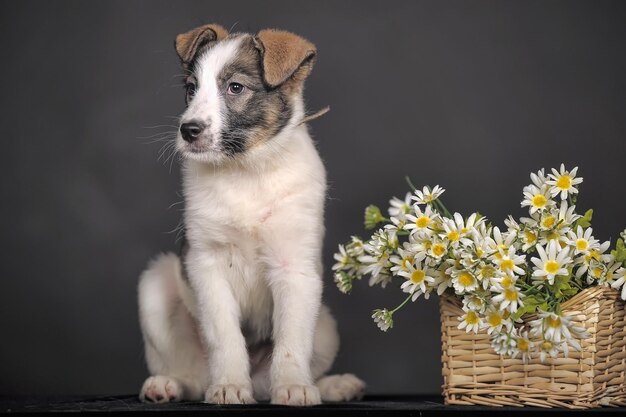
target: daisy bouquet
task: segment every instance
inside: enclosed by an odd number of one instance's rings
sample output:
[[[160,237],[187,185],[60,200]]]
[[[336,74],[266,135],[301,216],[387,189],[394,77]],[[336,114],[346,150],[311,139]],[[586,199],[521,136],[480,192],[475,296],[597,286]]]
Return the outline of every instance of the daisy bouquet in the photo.
[[[393,315],[410,301],[415,301],[422,296],[427,299],[434,292],[440,295],[447,291],[461,300],[464,314],[459,318],[459,328],[471,332],[485,331],[489,334],[492,346],[497,353],[525,359],[555,357],[562,352],[567,357],[570,348],[581,350],[579,339],[587,337],[586,331],[574,324],[572,318],[561,311],[561,304],[584,289],[593,286],[609,286],[621,291],[622,299],[626,298],[626,250],[624,246],[626,231],[622,232],[613,250],[609,252],[610,242],[601,242],[594,238],[591,223],[593,211],[589,209],[583,216],[577,213],[575,204],[582,178],[577,176],[577,168],[567,171],[562,164],[559,170],[554,169],[546,176],[544,169],[530,175],[532,183],[524,187],[521,207],[527,207],[529,214],[517,221],[510,215],[505,221],[505,229],[494,226],[480,213],[472,213],[466,217],[449,211],[440,198],[445,190],[439,186],[417,189],[406,179],[413,191],[406,194],[404,199],[392,198],[386,218],[378,207],[370,206],[365,209],[365,225],[367,229],[377,229],[368,240],[354,236],[335,253],[334,278],[340,291],[350,293],[354,281],[367,276],[370,284],[385,287],[393,281],[401,281],[399,288],[408,295],[397,308],[374,310],[372,317],[381,330],[386,331],[394,325]]]

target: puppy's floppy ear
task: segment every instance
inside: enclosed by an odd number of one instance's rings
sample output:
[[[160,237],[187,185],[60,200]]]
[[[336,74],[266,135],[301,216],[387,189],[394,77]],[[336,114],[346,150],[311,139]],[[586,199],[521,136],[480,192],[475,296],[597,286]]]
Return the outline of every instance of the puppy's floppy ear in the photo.
[[[255,47],[259,50],[261,56],[264,81],[269,87],[274,88],[281,85],[290,79],[294,79],[298,82],[302,82],[309,74],[313,66],[316,54],[316,47],[312,43],[301,37],[289,32],[270,29],[259,31],[255,38]]]
[[[221,26],[216,24],[207,24],[177,36],[175,42],[175,48],[178,55],[184,68],[187,69],[194,58],[199,49],[209,43],[214,41],[218,41],[228,36],[228,31]]]

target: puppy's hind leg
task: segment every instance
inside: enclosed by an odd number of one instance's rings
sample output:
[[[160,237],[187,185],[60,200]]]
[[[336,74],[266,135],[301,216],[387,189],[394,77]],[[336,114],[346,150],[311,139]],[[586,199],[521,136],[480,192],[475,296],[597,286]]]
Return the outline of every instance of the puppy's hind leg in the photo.
[[[182,301],[178,282],[181,278],[181,265],[178,257],[171,253],[158,256],[141,275],[138,289],[140,322],[144,340],[146,360],[151,376],[144,382],[140,395],[141,401],[166,402],[184,400],[202,400],[208,379],[208,367],[206,358],[192,317]]]
[[[366,385],[364,382],[352,374],[346,374],[324,375],[331,368],[339,348],[339,337],[335,321],[327,307],[323,305],[320,311],[315,334],[311,367],[311,371],[323,401],[348,401],[362,398]]]

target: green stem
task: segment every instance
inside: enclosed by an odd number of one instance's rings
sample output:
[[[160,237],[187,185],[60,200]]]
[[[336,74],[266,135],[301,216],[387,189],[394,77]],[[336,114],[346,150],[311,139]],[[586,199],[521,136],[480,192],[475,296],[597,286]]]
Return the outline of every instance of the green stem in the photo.
[[[406,182],[413,192],[415,192],[417,189],[413,183],[408,175],[404,177]]]
[[[403,307],[411,298],[413,294],[409,294],[407,298],[398,306],[393,310],[391,311],[392,315],[394,313]]]

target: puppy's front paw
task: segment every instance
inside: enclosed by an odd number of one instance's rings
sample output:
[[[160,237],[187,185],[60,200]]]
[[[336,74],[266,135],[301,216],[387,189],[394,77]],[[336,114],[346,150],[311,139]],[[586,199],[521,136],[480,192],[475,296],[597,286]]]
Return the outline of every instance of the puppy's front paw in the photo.
[[[321,398],[325,401],[348,401],[362,398],[366,385],[364,382],[352,374],[342,374],[323,377],[317,381],[317,385],[319,388],[321,394]]]
[[[152,376],[147,378],[142,387],[139,397],[142,402],[151,402],[162,403],[180,401],[182,396],[183,390],[181,383],[174,378],[165,376]]]
[[[256,402],[253,397],[251,388],[241,385],[230,384],[226,385],[210,385],[205,394],[205,402],[212,404],[253,404]]]
[[[320,393],[318,388],[313,385],[283,385],[272,390],[271,403],[273,404],[295,406],[309,406],[316,405],[321,403]]]

